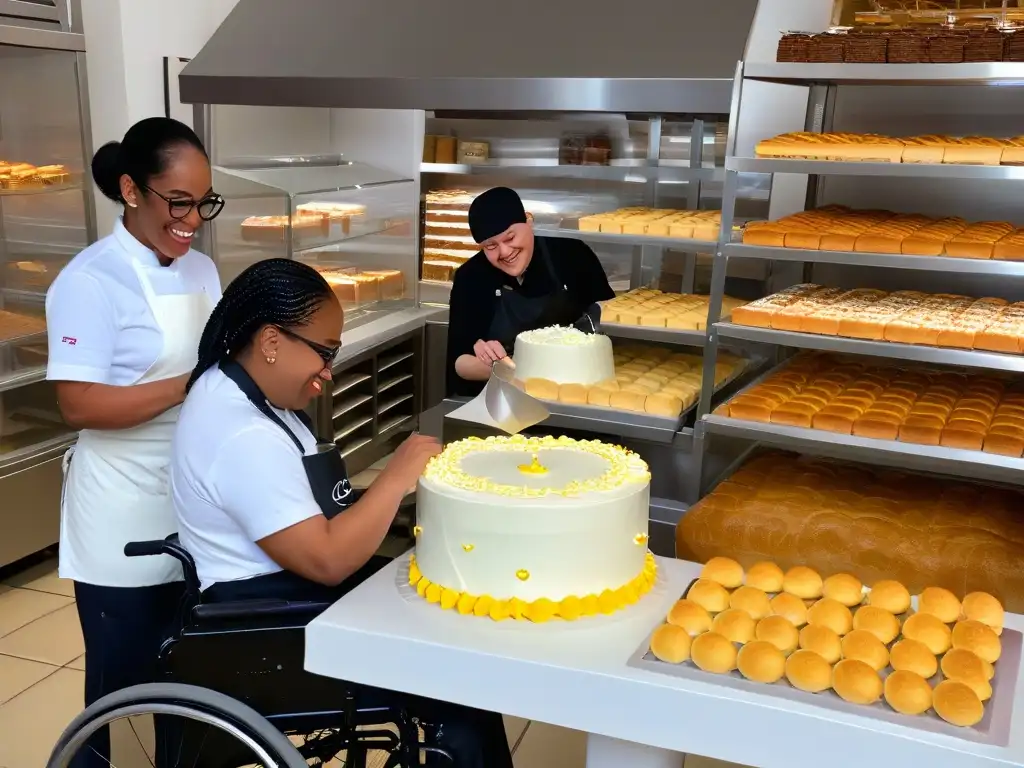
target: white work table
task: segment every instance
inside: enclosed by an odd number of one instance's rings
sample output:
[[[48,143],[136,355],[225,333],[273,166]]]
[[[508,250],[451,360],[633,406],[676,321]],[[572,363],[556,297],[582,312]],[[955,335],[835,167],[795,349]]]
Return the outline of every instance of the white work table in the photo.
[[[969,768],[973,766],[1024,766],[1024,675],[1018,677],[1009,747],[983,744],[771,696],[630,667],[626,663],[699,571],[699,565],[660,557],[658,586],[638,604],[614,616],[539,625],[466,617],[419,600],[411,601],[399,592],[396,578],[407,557],[402,557],[375,575],[311,623],[306,630],[305,669],[321,675],[462,704],[588,732],[588,768],[679,768],[685,753],[766,768],[863,768],[867,766],[926,766],[930,768]],[[1024,616],[1007,616],[1007,627],[1024,630]]]

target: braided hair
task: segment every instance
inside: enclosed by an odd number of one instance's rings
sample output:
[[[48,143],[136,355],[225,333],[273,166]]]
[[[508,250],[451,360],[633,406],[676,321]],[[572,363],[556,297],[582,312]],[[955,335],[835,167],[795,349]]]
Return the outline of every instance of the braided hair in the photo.
[[[320,273],[311,267],[300,262],[282,258],[276,258],[258,262],[249,267],[230,283],[206,324],[199,346],[198,363],[186,386],[186,393],[207,370],[223,361],[236,355],[248,345],[258,330],[267,325],[276,325],[287,329],[306,325],[323,302],[333,295],[332,289]]]

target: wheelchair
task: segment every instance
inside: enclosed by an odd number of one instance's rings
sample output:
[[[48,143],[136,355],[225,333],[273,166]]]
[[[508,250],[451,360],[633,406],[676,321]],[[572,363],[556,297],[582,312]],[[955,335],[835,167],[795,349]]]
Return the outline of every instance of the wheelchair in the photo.
[[[233,768],[255,764],[282,767],[326,765],[345,751],[345,768],[366,768],[369,752],[378,750],[387,754],[386,768],[410,768],[421,765],[421,751],[432,765],[455,765],[451,755],[436,746],[436,728],[411,717],[405,709],[360,705],[360,686],[308,673],[304,668],[304,632],[306,624],[329,607],[329,603],[261,599],[232,602],[203,603],[195,562],[173,534],[165,540],[129,543],[124,549],[128,557],[169,555],[181,562],[186,590],[171,634],[160,650],[158,679],[154,683],[121,690],[93,704],[69,726],[55,748],[48,767],[63,768],[91,734],[114,719],[149,713],[158,716],[175,715],[185,721],[174,729],[170,767]]]

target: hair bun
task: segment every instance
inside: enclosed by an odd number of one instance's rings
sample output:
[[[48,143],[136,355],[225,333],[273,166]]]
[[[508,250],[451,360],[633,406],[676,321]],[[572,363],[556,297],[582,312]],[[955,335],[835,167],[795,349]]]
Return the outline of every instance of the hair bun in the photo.
[[[120,189],[120,179],[123,174],[120,154],[121,146],[120,142],[114,141],[101,146],[92,158],[91,169],[94,181],[104,196],[113,201],[119,203],[125,202]]]

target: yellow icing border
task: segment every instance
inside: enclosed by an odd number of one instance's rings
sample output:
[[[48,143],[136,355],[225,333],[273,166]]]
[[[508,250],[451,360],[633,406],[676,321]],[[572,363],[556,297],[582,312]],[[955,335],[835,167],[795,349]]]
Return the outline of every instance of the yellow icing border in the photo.
[[[482,438],[472,437],[451,443],[439,455],[432,458],[424,471],[425,478],[468,491],[493,494],[507,497],[536,498],[552,495],[575,496],[590,492],[611,491],[629,483],[650,481],[648,465],[636,454],[624,448],[592,440],[576,440],[566,437],[512,435]],[[563,488],[517,486],[497,483],[488,478],[470,475],[460,468],[462,460],[470,454],[485,451],[514,451],[534,454],[543,449],[570,449],[592,454],[605,459],[609,464],[608,470],[600,476],[582,481],[572,481]]]
[[[569,621],[599,614],[610,614],[636,602],[651,589],[656,580],[657,566],[653,555],[648,551],[641,573],[625,585],[615,590],[606,590],[599,595],[590,594],[584,597],[569,596],[557,602],[543,598],[530,602],[513,598],[509,600],[496,600],[489,596],[475,596],[440,586],[431,582],[422,575],[416,563],[415,555],[410,555],[409,584],[415,587],[418,594],[430,603],[435,604],[446,610],[457,610],[460,614],[491,618],[497,622],[507,619],[526,620],[541,624],[557,617]]]

